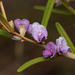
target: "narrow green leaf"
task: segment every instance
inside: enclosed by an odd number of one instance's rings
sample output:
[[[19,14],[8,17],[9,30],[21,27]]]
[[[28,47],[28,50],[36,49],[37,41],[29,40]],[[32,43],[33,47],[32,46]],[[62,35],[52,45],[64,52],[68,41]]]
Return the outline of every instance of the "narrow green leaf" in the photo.
[[[71,15],[71,13],[67,11],[56,9],[53,8],[52,11],[54,13],[65,15]],[[34,6],[34,9],[44,11],[45,10],[45,6]]]
[[[66,0],[65,1],[65,2],[62,0],[61,0],[62,4],[73,14],[75,15],[75,10],[70,6],[66,4]]]
[[[34,6],[33,8],[37,10],[45,11],[43,10],[45,10],[45,6]]]
[[[71,15],[71,13],[67,11],[57,9],[53,9],[52,12],[55,13],[65,15]]]
[[[5,37],[12,38],[12,35],[5,31],[1,29],[0,30],[0,35]]]
[[[3,27],[9,32],[13,32],[13,29],[9,23],[0,12],[0,22]]]
[[[35,64],[45,61],[52,60],[50,58],[46,58],[46,59],[43,57],[39,57],[34,59],[33,59],[25,63],[20,67],[18,68],[17,72],[21,72],[27,68]]]
[[[52,10],[53,6],[54,6],[55,0],[48,0],[47,4],[46,5],[45,12],[44,10],[43,18],[41,24],[42,26],[43,24],[46,28],[48,23]]]
[[[75,54],[75,49],[73,44],[69,37],[64,29],[61,25],[62,24],[59,24],[58,22],[56,23],[55,24],[57,30],[61,37],[62,36],[63,36],[67,42],[68,46],[71,47],[71,52]]]

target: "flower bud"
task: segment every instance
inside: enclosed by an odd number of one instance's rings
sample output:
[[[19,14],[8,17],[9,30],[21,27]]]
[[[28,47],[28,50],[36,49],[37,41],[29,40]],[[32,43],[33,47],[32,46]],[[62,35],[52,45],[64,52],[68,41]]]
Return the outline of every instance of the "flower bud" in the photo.
[[[12,35],[12,39],[15,40],[21,40],[21,38],[15,35]]]

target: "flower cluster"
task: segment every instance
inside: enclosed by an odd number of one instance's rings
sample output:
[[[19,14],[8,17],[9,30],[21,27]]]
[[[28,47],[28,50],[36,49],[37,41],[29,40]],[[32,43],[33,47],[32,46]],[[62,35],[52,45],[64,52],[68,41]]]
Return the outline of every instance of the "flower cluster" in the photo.
[[[54,57],[56,53],[56,48],[57,50],[57,51],[60,55],[60,53],[64,53],[64,54],[68,52],[66,51],[70,51],[70,47],[68,46],[67,45],[66,40],[62,37],[58,37],[60,38],[56,39],[56,45],[52,42],[47,43],[46,48],[45,46],[45,51],[43,51],[43,54],[45,58],[51,57],[50,58]]]
[[[48,33],[46,29],[43,25],[41,25],[37,22],[32,23],[34,24],[30,24],[30,22],[26,19],[21,19],[23,20],[18,19],[14,20],[14,22],[15,26],[23,37],[24,36],[25,36],[26,31],[38,42],[42,42],[44,39],[45,41],[48,35]],[[67,53],[67,51],[70,51],[70,47],[68,46],[67,45],[66,40],[62,37],[58,37],[60,38],[56,39],[56,45],[52,42],[48,42],[45,48],[45,51],[43,51],[43,54],[45,58],[49,58],[47,57],[53,58],[55,56],[56,52],[56,48],[57,50],[57,51],[59,54],[62,53]],[[12,36],[13,39],[17,40],[21,40],[21,38],[17,36]]]
[[[32,24],[31,25],[27,19],[21,19],[23,20],[17,19],[15,21],[14,19],[14,24],[22,36],[25,36],[26,31],[38,42],[42,42],[44,39],[45,41],[48,35],[48,33],[46,29],[43,25],[41,25],[37,22],[35,22]]]

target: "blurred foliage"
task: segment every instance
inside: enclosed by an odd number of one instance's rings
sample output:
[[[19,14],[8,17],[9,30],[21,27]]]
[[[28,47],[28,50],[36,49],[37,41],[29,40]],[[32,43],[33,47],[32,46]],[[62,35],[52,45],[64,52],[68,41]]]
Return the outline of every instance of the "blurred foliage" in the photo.
[[[65,15],[71,15],[71,13],[67,11],[62,10],[53,8],[52,11],[53,13]],[[45,6],[34,6],[34,9],[44,11],[45,10]]]

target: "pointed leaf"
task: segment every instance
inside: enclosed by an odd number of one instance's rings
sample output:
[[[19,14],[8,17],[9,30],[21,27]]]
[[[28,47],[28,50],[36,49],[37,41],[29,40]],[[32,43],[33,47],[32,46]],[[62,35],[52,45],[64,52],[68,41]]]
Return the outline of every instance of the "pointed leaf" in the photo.
[[[52,10],[53,6],[54,6],[55,0],[48,0],[47,4],[46,5],[45,12],[44,10],[43,18],[41,24],[42,26],[43,24],[46,28],[48,23]]]
[[[55,13],[65,15],[71,15],[71,13],[70,12],[58,9],[54,9],[53,7],[52,12]],[[45,10],[45,6],[34,6],[34,9],[44,11]]]
[[[13,29],[9,23],[0,12],[0,22],[3,27],[9,32],[13,32]]]
[[[12,35],[5,31],[1,29],[0,30],[0,35],[5,37],[12,38]]]
[[[71,52],[75,54],[75,49],[73,44],[69,37],[64,29],[61,25],[62,24],[59,24],[58,22],[56,23],[55,24],[57,30],[61,37],[62,36],[63,36],[67,42],[68,46],[71,47]]]
[[[18,68],[17,72],[21,72],[27,68],[37,63],[39,63],[45,61],[52,60],[49,58],[39,57],[34,59],[33,59],[25,63],[20,67]]]

